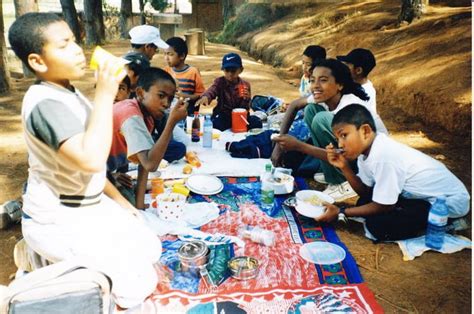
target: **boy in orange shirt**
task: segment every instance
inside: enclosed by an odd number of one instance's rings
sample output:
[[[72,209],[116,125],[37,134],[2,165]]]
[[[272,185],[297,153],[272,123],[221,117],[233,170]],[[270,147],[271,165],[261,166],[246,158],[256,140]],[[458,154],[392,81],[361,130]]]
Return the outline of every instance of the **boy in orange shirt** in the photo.
[[[166,42],[169,46],[169,48],[165,50],[165,61],[169,65],[163,69],[174,77],[178,86],[178,90],[176,93],[176,97],[189,98],[188,115],[192,115],[194,111],[199,111],[199,107],[195,108],[194,105],[197,99],[201,96],[205,89],[201,76],[198,69],[185,63],[188,52],[188,48],[185,41],[178,37],[171,37]]]

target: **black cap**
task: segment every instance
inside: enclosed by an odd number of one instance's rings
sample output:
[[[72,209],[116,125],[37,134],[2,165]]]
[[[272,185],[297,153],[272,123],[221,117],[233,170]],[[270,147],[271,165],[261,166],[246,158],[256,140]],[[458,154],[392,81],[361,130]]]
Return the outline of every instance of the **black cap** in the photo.
[[[129,52],[122,57],[130,62],[128,65],[135,73],[139,75],[142,71],[149,68],[150,66],[150,62],[147,56],[142,53],[136,52]]]
[[[356,67],[361,67],[363,70],[365,75],[368,75],[371,71],[376,65],[376,61],[374,56],[370,50],[364,49],[362,48],[358,48],[351,51],[345,56],[338,56],[336,57],[338,60],[352,64]]]

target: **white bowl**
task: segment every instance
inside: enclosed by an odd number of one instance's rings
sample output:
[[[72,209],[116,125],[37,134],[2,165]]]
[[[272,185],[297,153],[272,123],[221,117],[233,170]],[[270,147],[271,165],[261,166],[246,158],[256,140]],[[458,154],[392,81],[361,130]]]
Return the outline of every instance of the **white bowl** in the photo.
[[[182,217],[184,213],[184,210],[186,202],[186,198],[183,194],[175,193],[165,193],[157,195],[156,200],[157,206],[156,213],[160,219],[168,221],[179,221]]]
[[[276,181],[272,182],[272,183],[274,190],[274,194],[277,195],[288,194],[293,192],[294,186],[294,177],[290,175],[279,173],[278,176],[281,180],[280,182],[276,182]]]
[[[325,205],[318,205],[314,204],[314,201],[320,200],[331,204],[334,203],[334,199],[330,196],[322,192],[313,190],[304,190],[296,192],[296,198],[297,202],[295,208],[297,212],[304,216],[312,218],[316,218],[322,215],[325,211]]]

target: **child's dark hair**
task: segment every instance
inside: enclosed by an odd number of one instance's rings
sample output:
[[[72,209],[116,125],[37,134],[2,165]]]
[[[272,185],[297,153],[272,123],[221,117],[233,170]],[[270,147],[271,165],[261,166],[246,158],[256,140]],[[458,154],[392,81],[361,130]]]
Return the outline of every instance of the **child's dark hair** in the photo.
[[[150,67],[150,63],[147,57],[147,56],[142,53],[136,52],[130,52],[122,57],[130,62],[127,65],[129,69],[133,71],[136,75],[140,76],[142,72]]]
[[[349,68],[344,64],[340,61],[335,59],[325,59],[315,61],[310,69],[310,73],[312,73],[315,67],[325,67],[330,69],[332,74],[335,78],[336,82],[343,86],[342,92],[341,90],[342,95],[349,94],[353,94],[361,99],[366,101],[369,100],[369,97],[364,90],[361,85],[353,81]]]
[[[128,75],[126,75],[122,81],[121,83],[125,84],[129,90],[131,87],[131,83],[130,79]]]
[[[28,56],[33,53],[41,54],[46,41],[44,34],[45,29],[52,24],[64,21],[61,17],[53,13],[46,13],[30,12],[32,13],[27,13],[17,18],[9,29],[8,38],[12,49],[18,57],[28,68],[34,72],[28,63]]]
[[[302,54],[312,59],[313,60],[313,64],[316,60],[321,59],[326,59],[326,49],[318,45],[309,45],[311,46],[307,46]]]
[[[141,48],[146,46],[149,45],[155,48],[159,48],[154,44],[152,43],[146,44],[137,44],[131,43],[131,47],[134,49],[141,49]]]
[[[369,110],[365,107],[359,104],[350,104],[337,112],[333,118],[331,126],[333,127],[338,124],[347,124],[354,125],[358,129],[364,124],[368,124],[375,133],[376,131],[375,122]]]
[[[170,74],[163,70],[159,68],[154,67],[150,67],[142,72],[138,78],[137,87],[140,87],[146,91],[148,91],[151,86],[153,85],[158,81],[169,81],[173,83],[176,87],[176,83],[174,79]]]
[[[178,56],[182,56],[186,57],[188,53],[188,48],[186,43],[182,38],[178,37],[172,37],[167,40],[166,41],[167,44],[174,49]]]

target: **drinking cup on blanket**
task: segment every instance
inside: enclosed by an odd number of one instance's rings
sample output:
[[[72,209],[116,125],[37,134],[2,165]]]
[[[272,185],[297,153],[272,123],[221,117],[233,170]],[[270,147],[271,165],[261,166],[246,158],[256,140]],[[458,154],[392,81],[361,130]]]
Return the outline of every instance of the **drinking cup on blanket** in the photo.
[[[158,195],[163,193],[164,191],[164,180],[161,178],[154,178],[152,179],[151,180],[151,193],[152,199],[155,199],[157,196]]]
[[[114,74],[117,78],[118,77],[124,69],[124,65],[129,63],[129,61],[122,58],[117,57],[112,54],[99,46],[97,46],[94,51],[91,57],[90,65],[90,69],[95,70],[99,69],[99,65],[103,64],[106,60],[111,60],[115,61],[114,64]]]
[[[186,198],[184,195],[177,193],[163,193],[156,196],[157,209],[156,213],[160,219],[168,221],[179,221],[182,217],[184,213],[184,209],[186,202]]]

